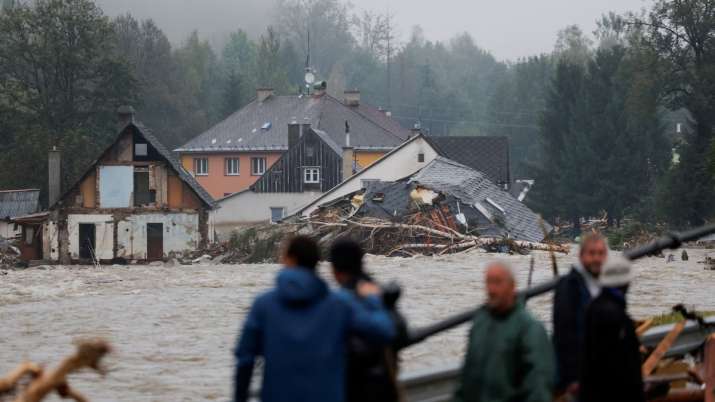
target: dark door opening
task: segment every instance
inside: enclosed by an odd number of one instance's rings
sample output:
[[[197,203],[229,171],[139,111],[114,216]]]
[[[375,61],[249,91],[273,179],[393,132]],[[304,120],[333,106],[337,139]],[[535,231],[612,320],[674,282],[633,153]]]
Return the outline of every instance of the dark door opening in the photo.
[[[95,259],[96,253],[96,228],[95,224],[79,224],[79,255],[81,259]]]
[[[163,259],[164,252],[163,249],[163,223],[147,223],[147,259],[150,261],[158,261]]]
[[[153,202],[150,189],[149,171],[135,171],[134,176],[134,206],[138,207],[149,204]]]

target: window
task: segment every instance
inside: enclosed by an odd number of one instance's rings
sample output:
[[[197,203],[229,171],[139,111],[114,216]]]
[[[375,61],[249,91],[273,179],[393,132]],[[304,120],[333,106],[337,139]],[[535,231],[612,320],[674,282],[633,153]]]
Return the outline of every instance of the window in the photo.
[[[420,163],[424,163],[425,161],[425,157],[424,153],[419,153],[418,156],[418,162]]]
[[[194,158],[194,174],[197,176],[207,176],[208,174],[208,159],[206,158]]]
[[[285,212],[285,208],[283,207],[272,207],[270,208],[271,214],[271,222],[274,223],[281,221],[283,219]]]
[[[306,146],[305,150],[306,156],[306,157],[310,158],[314,157],[315,153],[314,147],[312,146]]]
[[[320,181],[320,169],[318,168],[305,168],[304,171],[304,183],[312,184],[319,183]]]
[[[239,158],[226,158],[225,161],[225,175],[230,176],[237,176],[241,173],[240,172]]]
[[[266,158],[260,157],[256,157],[258,158],[251,158],[251,174],[254,176],[259,176],[264,174],[266,169]]]
[[[148,145],[146,144],[139,143],[135,144],[135,156],[148,156]]]
[[[134,206],[139,207],[155,203],[156,199],[156,191],[151,189],[150,186],[149,170],[145,168],[137,168],[134,173]]]

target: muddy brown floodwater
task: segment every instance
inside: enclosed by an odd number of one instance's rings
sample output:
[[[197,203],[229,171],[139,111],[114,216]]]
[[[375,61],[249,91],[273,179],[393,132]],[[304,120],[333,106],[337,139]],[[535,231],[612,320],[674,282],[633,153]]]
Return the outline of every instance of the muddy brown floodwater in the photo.
[[[76,338],[101,336],[110,339],[117,350],[108,361],[109,375],[102,380],[92,373],[82,373],[73,377],[72,383],[94,401],[182,401],[227,400],[230,394],[234,361],[232,351],[239,328],[254,296],[271,286],[278,267],[274,265],[195,265],[174,267],[155,266],[59,267],[10,271],[0,277],[0,373],[6,372],[24,359],[52,365],[72,350],[71,342]],[[483,301],[482,265],[498,255],[475,252],[453,256],[400,259],[369,257],[368,262],[371,271],[381,280],[397,280],[405,287],[400,305],[412,326],[428,324]],[[636,318],[667,312],[672,305],[680,303],[702,310],[715,310],[715,272],[705,270],[701,262],[708,250],[689,250],[691,261],[667,263],[661,258],[646,258],[636,263],[637,279],[630,294],[629,309]],[[465,341],[466,326],[435,337],[403,353],[404,371],[436,367],[460,361]],[[547,253],[534,253],[536,261],[535,283],[549,279],[552,273]],[[551,296],[544,296],[529,302],[529,308],[549,325]],[[520,284],[526,284],[530,256],[499,256],[519,268]],[[562,273],[575,258],[574,254],[558,257]]]

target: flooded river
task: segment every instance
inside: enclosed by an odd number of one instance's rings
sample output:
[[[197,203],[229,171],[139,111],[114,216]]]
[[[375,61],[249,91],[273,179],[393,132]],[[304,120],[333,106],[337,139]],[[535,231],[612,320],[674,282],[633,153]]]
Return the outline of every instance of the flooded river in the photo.
[[[238,330],[254,296],[271,285],[278,267],[274,265],[195,265],[173,267],[155,266],[59,267],[10,271],[0,277],[0,372],[6,372],[23,359],[54,365],[62,357],[72,351],[71,342],[76,338],[102,336],[110,340],[117,350],[108,361],[110,372],[102,381],[93,373],[82,373],[73,378],[72,383],[94,401],[180,401],[229,400],[233,362],[232,351]],[[495,255],[475,252],[456,256],[397,259],[369,257],[369,268],[381,280],[397,279],[404,287],[401,307],[413,326],[425,325],[483,301],[482,265]],[[700,263],[709,252],[705,250],[689,250],[691,261],[668,263],[662,258],[645,258],[636,264],[637,278],[631,292],[629,309],[634,316],[642,317],[665,312],[674,304],[681,303],[703,310],[715,310],[715,272],[706,271]],[[405,370],[439,367],[460,360],[465,340],[466,328],[459,328],[412,347],[403,354]],[[548,254],[536,253],[535,284],[552,276]],[[545,322],[549,321],[550,295],[529,302],[529,308]],[[530,256],[506,256],[520,271],[520,285],[526,285]],[[559,256],[559,264],[563,273],[576,255]]]

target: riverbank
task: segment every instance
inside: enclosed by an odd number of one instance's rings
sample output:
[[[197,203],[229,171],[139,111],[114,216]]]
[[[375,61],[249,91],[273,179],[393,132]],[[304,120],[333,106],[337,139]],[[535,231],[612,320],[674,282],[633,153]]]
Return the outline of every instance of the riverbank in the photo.
[[[111,372],[101,381],[93,374],[80,374],[73,383],[93,400],[130,401],[165,401],[225,400],[229,396],[233,363],[232,351],[238,330],[254,296],[272,285],[277,265],[197,265],[171,267],[159,266],[53,267],[46,269],[13,270],[0,277],[0,321],[4,324],[0,342],[0,372],[5,372],[25,358],[41,363],[55,363],[72,349],[69,343],[79,336],[101,336],[110,339],[117,352],[107,360]],[[369,257],[368,266],[381,281],[396,279],[405,288],[400,305],[412,325],[425,325],[472,306],[484,300],[481,265],[495,257],[506,259],[517,267],[521,286],[525,285],[531,256],[471,253],[438,257],[393,258]],[[715,272],[707,271],[697,262],[715,254],[713,250],[689,250],[690,261],[667,263],[665,259],[652,257],[641,260],[635,266],[637,277],[632,290],[629,308],[634,317],[647,317],[667,312],[673,304],[681,303],[699,310],[714,310]],[[448,365],[461,360],[467,327],[462,327],[436,337],[407,350],[403,356],[405,371]],[[548,253],[535,252],[534,283],[550,279],[551,271]],[[529,302],[529,308],[548,324],[552,298],[546,296]],[[558,256],[562,272],[577,256],[573,253]]]

